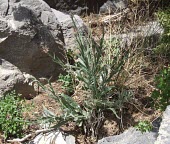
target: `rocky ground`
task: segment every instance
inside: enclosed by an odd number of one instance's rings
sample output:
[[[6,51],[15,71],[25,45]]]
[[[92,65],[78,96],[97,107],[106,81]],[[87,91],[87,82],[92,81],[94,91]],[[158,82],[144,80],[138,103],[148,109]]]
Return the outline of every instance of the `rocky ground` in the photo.
[[[50,78],[51,75],[56,76],[56,69],[58,74],[60,73],[59,68],[55,64],[51,64],[51,58],[45,54],[48,52],[56,52],[60,58],[64,55],[63,48],[74,48],[75,46],[74,29],[72,21],[68,13],[82,14],[86,9],[84,3],[78,8],[79,1],[71,1],[76,4],[70,11],[70,6],[64,1],[60,0],[58,5],[52,1],[47,2],[50,6],[57,9],[52,9],[46,4],[38,0],[25,2],[24,0],[17,2],[12,2],[8,3],[3,0],[0,3],[0,9],[2,13],[0,16],[1,25],[0,26],[0,32],[4,34],[0,39],[0,94],[16,87],[27,99],[27,103],[32,104],[33,108],[29,111],[24,113],[24,117],[28,119],[33,120],[43,115],[43,106],[57,114],[61,113],[59,106],[54,99],[50,98],[46,93],[38,89],[38,91],[34,91],[32,86],[30,86],[30,81],[32,77],[41,80],[42,77]],[[108,112],[105,113],[105,119],[98,138],[98,144],[149,144],[149,143],[153,144],[156,139],[159,144],[168,144],[169,138],[169,128],[167,128],[169,117],[169,107],[164,114],[158,137],[158,129],[160,121],[155,125],[154,124],[156,120],[160,118],[162,113],[152,108],[150,95],[154,88],[153,85],[153,80],[158,71],[166,62],[160,58],[155,62],[151,61],[150,53],[159,37],[163,32],[163,30],[159,23],[155,20],[154,11],[147,13],[145,5],[131,2],[129,5],[120,1],[113,6],[109,15],[107,7],[111,2],[100,1],[100,14],[97,13],[97,7],[94,12],[89,5],[93,5],[96,2],[92,0],[88,2],[89,9],[87,13],[80,16],[75,16],[77,27],[86,31],[91,31],[94,38],[97,43],[104,30],[105,34],[105,40],[109,40],[110,36],[121,39],[121,47],[131,47],[133,50],[140,47],[136,43],[145,37],[151,40],[151,43],[145,45],[146,50],[144,55],[136,56],[135,61],[137,66],[133,67],[131,62],[127,63],[126,66],[127,73],[130,72],[130,78],[123,84],[130,87],[134,93],[134,97],[131,102],[126,103],[119,113],[121,115],[121,119],[117,119],[112,113]],[[71,122],[61,127],[63,133],[71,135],[75,137],[76,144],[93,144],[97,143],[97,140],[85,136],[80,128],[79,128],[73,123]],[[154,126],[154,132],[143,134],[132,127],[145,120],[151,122]],[[39,126],[33,124],[25,131],[25,135],[42,128],[40,124]],[[63,92],[62,83],[54,80],[52,86],[59,92]],[[81,102],[81,99],[75,94],[75,99]],[[58,9],[59,4],[63,5],[62,10]],[[37,10],[37,2],[42,7]],[[144,19],[142,18],[149,15],[149,18]],[[2,143],[4,143],[3,138],[0,137]],[[155,6],[156,2],[152,5],[150,5],[151,7]],[[116,8],[120,9],[115,13]],[[67,11],[66,13],[62,13],[61,11]],[[10,85],[10,87],[5,87],[6,85]],[[27,84],[23,86],[21,83]],[[7,73],[8,70],[12,73]]]

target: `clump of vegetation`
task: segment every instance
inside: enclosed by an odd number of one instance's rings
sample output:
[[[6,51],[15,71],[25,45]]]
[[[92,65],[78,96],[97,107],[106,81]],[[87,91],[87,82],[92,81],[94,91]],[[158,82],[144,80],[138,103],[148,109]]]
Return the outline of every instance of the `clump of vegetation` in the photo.
[[[154,106],[157,110],[158,109],[162,111],[164,111],[169,104],[170,106],[170,67],[168,68],[163,69],[161,73],[155,78],[156,88],[152,93],[151,97],[153,98]]]
[[[75,122],[76,125],[82,128],[86,136],[98,137],[99,131],[102,125],[105,118],[105,112],[113,112],[116,117],[120,119],[118,111],[122,109],[125,103],[133,103],[134,98],[131,102],[133,94],[129,86],[136,81],[136,85],[132,88],[137,89],[137,85],[138,79],[134,76],[139,75],[140,80],[143,71],[144,73],[147,66],[146,63],[141,64],[143,61],[143,44],[145,44],[144,39],[137,43],[135,40],[135,46],[131,45],[131,50],[127,45],[126,49],[121,47],[118,40],[110,38],[108,41],[104,41],[104,34],[97,44],[91,36],[92,35],[83,35],[79,30],[75,28],[76,35],[78,46],[75,50],[79,52],[75,56],[70,50],[67,54],[67,64],[56,57],[50,54],[54,61],[62,66],[66,71],[68,75],[64,76],[60,75],[59,80],[63,82],[63,87],[69,90],[70,86],[73,91],[73,95],[65,94],[60,94],[55,91],[50,83],[48,88],[40,84],[45,91],[60,104],[60,107],[63,114],[57,115],[50,111],[45,108],[44,111],[45,117],[43,118],[44,122],[51,123],[53,127],[57,128],[61,126],[70,122]],[[142,121],[135,127],[139,130],[143,132],[149,131],[153,128],[149,121]],[[132,80],[127,81],[130,77]],[[138,53],[138,49],[140,49],[140,53]],[[74,97],[75,93],[77,97]],[[155,99],[158,100],[158,97]],[[74,60],[72,59],[74,56]],[[146,56],[144,59],[146,60]]]
[[[66,89],[66,94],[74,93],[73,92],[73,82],[72,78],[70,74],[64,75],[60,74],[58,78],[58,81],[61,82],[62,82],[62,87],[65,91]]]
[[[64,93],[57,93],[49,82],[49,87],[43,86],[40,82],[39,84],[47,93],[58,102],[63,113],[57,115],[44,107],[44,113],[43,122],[52,124],[55,129],[70,122],[74,122],[78,126],[82,128],[86,136],[98,137],[100,129],[105,118],[105,113],[111,112],[118,118],[120,118],[122,123],[122,109],[125,103],[133,103],[136,99],[131,99],[133,94],[129,86],[136,81],[133,88],[136,90],[138,86],[137,81],[141,78],[142,72],[146,72],[145,69],[147,64],[140,65],[142,60],[141,56],[143,53],[138,53],[137,49],[142,45],[141,52],[144,47],[143,45],[145,40],[140,38],[140,43],[138,39],[134,42],[129,46],[124,45],[126,48],[122,48],[119,44],[120,42],[114,38],[112,39],[110,33],[110,39],[106,42],[103,35],[99,42],[95,42],[91,35],[83,35],[76,27],[75,29],[78,46],[76,49],[77,54],[73,54],[73,51],[69,50],[67,52],[67,61],[66,63],[54,56],[50,55],[56,63],[60,64],[66,72],[66,75],[60,75],[58,81],[62,82],[62,88],[67,91]],[[4,132],[5,138],[16,136],[21,138],[23,129],[27,126],[27,122],[22,118],[23,106],[23,100],[20,99],[18,94],[12,92],[4,97],[0,103],[0,110],[1,114],[0,119],[0,130]],[[169,103],[170,88],[168,88],[170,76],[170,70],[166,69],[156,79],[156,90],[152,93],[152,97],[154,100],[154,106],[159,109],[164,110]],[[159,46],[154,50],[159,53],[165,53],[164,49],[168,51],[169,46],[170,34],[169,10],[163,12],[159,11],[157,15],[165,31],[162,37]],[[151,131],[152,127],[151,123],[148,121],[140,121],[136,127],[136,128],[142,132]],[[126,81],[130,78],[129,82]],[[145,15],[146,11],[143,11]],[[133,46],[135,42],[136,46]],[[123,29],[124,25],[122,25]],[[127,48],[131,47],[131,49]]]
[[[12,137],[21,137],[23,133],[24,128],[29,124],[24,120],[23,115],[22,115],[25,110],[24,104],[24,100],[21,99],[19,94],[16,94],[14,91],[7,94],[3,97],[1,98],[0,103],[0,131],[2,131],[4,135],[5,139]]]
[[[148,121],[140,121],[135,127],[135,128],[143,133],[146,132],[150,132],[152,129],[152,124]]]
[[[169,56],[170,54],[170,8],[166,8],[168,9],[160,10],[158,11],[157,14],[158,19],[164,30],[164,32],[160,40],[159,44],[156,48],[156,50],[155,48],[156,53],[166,55],[164,56]]]
[[[91,36],[83,36],[81,32],[76,28],[77,33],[76,37],[78,45],[77,49],[79,52],[76,57],[74,64],[69,63],[69,59],[67,63],[62,62],[59,58],[53,57],[53,60],[63,66],[63,67],[72,78],[76,84],[73,84],[74,89],[77,94],[79,101],[73,96],[68,95],[64,94],[57,94],[50,83],[49,89],[40,84],[44,90],[46,90],[50,96],[54,98],[60,105],[60,107],[63,113],[57,116],[50,111],[46,109],[44,112],[46,116],[44,118],[46,122],[52,122],[54,127],[58,127],[69,122],[70,121],[75,122],[78,126],[82,128],[86,136],[97,137],[105,116],[105,111],[111,111],[119,118],[117,111],[123,107],[124,103],[129,101],[133,93],[125,86],[120,87],[119,82],[119,78],[124,68],[125,63],[128,59],[129,53],[129,49],[122,49],[119,45],[107,47],[106,43],[104,43],[104,34],[103,36],[98,44],[95,42]]]

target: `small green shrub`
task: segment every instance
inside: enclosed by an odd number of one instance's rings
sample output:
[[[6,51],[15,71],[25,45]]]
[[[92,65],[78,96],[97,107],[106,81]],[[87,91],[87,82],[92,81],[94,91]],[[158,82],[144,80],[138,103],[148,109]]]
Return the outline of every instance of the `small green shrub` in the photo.
[[[142,132],[142,133],[151,131],[152,129],[152,124],[148,121],[140,121],[135,127],[136,129]]]
[[[0,99],[0,132],[1,130],[4,134],[6,140],[6,138],[15,137],[21,137],[24,128],[27,124],[25,120],[23,118],[22,114],[25,108],[23,107],[24,101],[25,100],[21,100],[20,95],[16,94],[13,90],[13,92],[7,94]]]
[[[158,11],[157,14],[158,19],[160,23],[163,27],[164,28],[164,32],[157,47],[155,48],[155,52],[159,54],[164,54],[162,55],[169,56],[170,54],[170,8],[166,8],[168,9],[160,10]]]
[[[161,109],[159,110],[164,111],[169,104],[170,106],[170,66],[169,68],[163,69],[161,73],[155,78],[156,88],[152,93],[151,97],[153,98],[153,102],[154,106],[156,109]]]
[[[72,78],[70,74],[64,75],[60,74],[58,78],[58,81],[61,82],[62,82],[62,88],[65,89],[67,94],[69,94],[73,92],[73,82]]]

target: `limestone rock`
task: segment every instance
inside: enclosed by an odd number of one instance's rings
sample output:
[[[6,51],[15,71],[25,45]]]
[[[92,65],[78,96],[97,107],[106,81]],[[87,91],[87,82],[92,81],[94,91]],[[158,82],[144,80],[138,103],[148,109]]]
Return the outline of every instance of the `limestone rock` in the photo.
[[[85,25],[83,21],[78,15],[74,15],[73,18],[74,16],[73,20],[74,19],[75,25],[74,25],[73,21],[70,15],[56,10],[54,9],[52,9],[56,17],[61,24],[62,29],[64,37],[64,38],[66,49],[71,49],[73,50],[76,45],[75,32],[74,28],[75,30],[75,26],[76,24],[76,27],[81,31],[87,32],[85,31],[87,31],[87,27]]]
[[[3,94],[7,93],[7,92],[15,89],[17,93],[23,94],[21,95],[26,98],[30,98],[34,96],[35,96],[35,92],[33,86],[30,85],[25,81],[26,79],[23,74],[18,68],[7,61],[3,59],[0,58],[0,96],[1,98]]]
[[[76,141],[74,136],[70,135],[66,135],[65,138],[66,144],[76,144],[76,142],[74,141]]]
[[[157,21],[152,21],[147,23],[146,24],[141,26],[137,26],[136,28],[131,30],[130,32],[114,35],[111,37],[114,39],[118,39],[120,42],[121,47],[131,46],[134,43],[140,42],[144,42],[145,45],[142,45],[146,48],[150,48],[148,49],[155,48],[158,41],[162,34],[163,34],[164,30],[160,23]],[[110,35],[106,34],[108,35],[105,35],[105,40],[110,39]]]
[[[163,116],[160,128],[159,129],[159,135],[156,142],[154,143],[157,144],[169,144],[170,142],[170,106],[168,106],[163,114]]]
[[[21,72],[25,72],[32,75],[37,78],[54,76],[60,73],[60,69],[56,64],[52,62],[52,59],[44,51],[48,51],[52,54],[54,54],[64,60],[63,43],[63,36],[60,25],[51,9],[44,1],[40,0],[10,0],[9,2],[6,0],[1,0],[0,3],[0,57],[8,61],[17,67],[18,67]]]
[[[75,137],[71,135],[67,135],[62,133],[61,131],[57,130],[53,131],[43,134],[40,134],[35,137],[31,142],[28,143],[30,144],[75,144]]]
[[[112,1],[109,0],[101,6],[100,9],[99,13],[102,14],[112,14],[121,10],[127,8],[127,1],[125,0],[110,0]]]
[[[154,144],[155,141],[157,136],[157,133],[151,132],[147,132],[142,134],[139,130],[138,132],[135,128],[131,128],[127,130],[123,133],[119,135],[112,136],[104,138],[103,139],[98,141],[98,144]]]
[[[34,140],[28,144],[33,144],[31,143],[36,144],[66,144],[65,140],[64,140],[61,132],[57,131],[53,131],[45,134],[40,134],[34,138]]]

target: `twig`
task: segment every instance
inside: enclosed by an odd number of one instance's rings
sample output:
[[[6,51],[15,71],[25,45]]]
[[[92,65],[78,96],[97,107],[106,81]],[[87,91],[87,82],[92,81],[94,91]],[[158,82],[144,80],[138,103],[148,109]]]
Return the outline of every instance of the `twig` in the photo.
[[[104,16],[106,17],[102,18],[101,22],[106,23],[109,21],[114,21],[114,19],[119,18],[120,20],[123,16],[123,14],[129,12],[129,9],[125,9],[125,10],[119,13],[112,15]]]
[[[150,116],[138,108],[135,104],[128,102],[128,103],[132,105],[138,110],[145,115]]]
[[[10,0],[8,0],[8,3],[7,8],[5,14],[6,17],[8,14],[10,5],[9,4]]]
[[[92,25],[97,25],[99,23],[103,24],[106,23],[116,21],[121,20],[123,16],[123,14],[125,14],[129,12],[129,9],[128,8],[124,10],[123,11],[116,14],[110,15],[108,15],[102,18],[97,21],[90,21],[88,22]]]
[[[121,107],[120,111],[121,115],[120,124],[122,130],[124,130],[123,119],[123,109]]]
[[[49,129],[44,129],[38,130],[32,133],[27,135],[24,137],[20,139],[20,138],[13,139],[11,140],[7,140],[7,142],[22,142],[26,141],[29,137],[35,136],[41,133],[45,133],[53,130],[55,129],[53,128]]]

